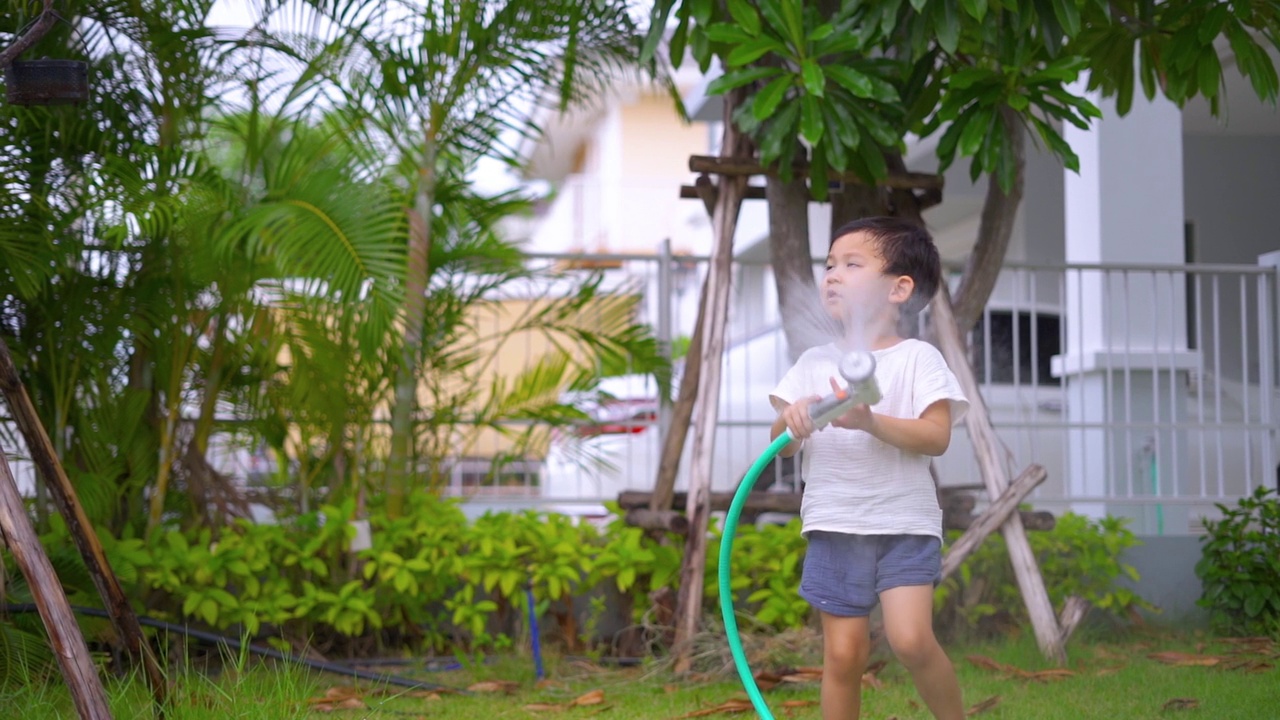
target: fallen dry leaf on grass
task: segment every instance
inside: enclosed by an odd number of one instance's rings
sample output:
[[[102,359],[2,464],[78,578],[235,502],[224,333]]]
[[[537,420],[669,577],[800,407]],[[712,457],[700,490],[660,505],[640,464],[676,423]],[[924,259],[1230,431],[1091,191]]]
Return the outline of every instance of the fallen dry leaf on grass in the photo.
[[[1199,703],[1197,699],[1189,698],[1174,698],[1165,703],[1162,707],[1162,711],[1195,709],[1199,707]]]
[[[602,704],[605,699],[604,691],[598,689],[587,693],[573,700],[569,705],[572,707],[593,705]]]
[[[785,674],[781,677],[782,682],[791,683],[810,683],[821,682],[823,675],[823,667],[797,667],[794,671]]]
[[[567,706],[555,704],[544,704],[537,703],[533,704],[527,704],[523,706],[523,709],[530,712],[559,712],[565,710]]]
[[[985,656],[979,655],[968,655],[965,659],[975,666],[986,669],[1009,673],[1016,671],[1017,669],[1011,666],[1003,664]]]
[[[982,655],[968,655],[965,659],[979,667],[1000,672],[1020,679],[1038,682],[1047,682],[1064,679],[1076,675],[1074,671],[1063,669],[1052,669],[1040,671],[1027,671],[1010,665],[1004,664]]]
[[[693,718],[707,717],[712,715],[723,714],[731,714],[747,712],[753,710],[753,706],[749,700],[736,698],[724,702],[717,706],[691,712],[677,717],[673,720],[687,720]]]
[[[878,690],[883,690],[884,685],[874,673],[868,672],[863,674],[861,681],[862,686],[872,688]]]
[[[546,679],[535,682],[535,689],[543,690],[552,689],[559,689],[563,687],[564,683],[557,681]]]
[[[358,688],[347,686],[335,686],[327,689],[321,698],[311,698],[307,701],[312,704],[335,704],[353,698],[359,698],[363,697],[363,692]]]
[[[782,676],[765,671],[759,671],[753,676],[760,690],[765,691],[772,689],[782,682]]]
[[[512,693],[519,687],[519,683],[512,681],[481,681],[470,686],[466,689],[471,692],[482,693],[495,692]]]
[[[1273,663],[1258,659],[1244,659],[1234,661],[1224,666],[1228,669],[1235,670],[1241,670],[1251,673],[1256,673],[1268,671],[1274,667]]]
[[[1218,656],[1203,655],[1171,651],[1160,652],[1148,654],[1147,657],[1162,663],[1177,666],[1213,666],[1222,662],[1225,658]]]
[[[987,699],[972,706],[966,713],[966,717],[971,717],[991,709],[1000,703],[1002,696],[996,695]]]
[[[1098,676],[1105,676],[1113,674],[1123,669],[1128,666],[1122,664],[1116,666],[1104,667],[1097,670],[1095,674]]]
[[[350,697],[335,703],[322,703],[314,705],[313,710],[320,712],[330,712],[338,710],[361,709],[367,709],[367,705],[360,699],[355,697]]]

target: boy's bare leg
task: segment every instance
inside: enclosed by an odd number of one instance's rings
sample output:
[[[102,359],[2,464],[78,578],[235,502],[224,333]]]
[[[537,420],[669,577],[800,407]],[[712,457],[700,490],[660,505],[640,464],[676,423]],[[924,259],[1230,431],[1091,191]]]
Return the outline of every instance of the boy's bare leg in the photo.
[[[964,713],[960,687],[951,662],[937,641],[932,629],[933,601],[933,586],[923,585],[893,588],[880,594],[885,630],[889,644],[897,657],[911,673],[918,692],[937,720],[963,720]]]
[[[861,679],[866,667],[870,648],[868,617],[842,617],[820,612],[822,622],[823,636],[824,665],[821,686],[821,712],[823,720],[858,720],[860,712],[861,692]]]

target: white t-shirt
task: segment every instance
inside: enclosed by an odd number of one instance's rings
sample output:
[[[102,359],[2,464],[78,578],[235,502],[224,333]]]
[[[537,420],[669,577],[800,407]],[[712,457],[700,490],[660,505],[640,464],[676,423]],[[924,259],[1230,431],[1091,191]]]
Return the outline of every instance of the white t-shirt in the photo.
[[[827,426],[807,439],[802,447],[801,473],[805,483],[801,511],[803,535],[815,530],[867,535],[892,534],[942,536],[942,516],[929,469],[930,457],[901,450],[862,431]],[[956,378],[935,346],[919,340],[906,339],[891,347],[873,352],[877,363],[875,374],[883,399],[871,408],[874,413],[901,418],[918,418],[933,402],[949,400],[952,424],[958,423],[970,407]],[[806,350],[781,380],[769,398],[776,408],[811,395],[825,396],[831,392],[830,377],[840,378],[837,366],[842,353],[833,343]]]

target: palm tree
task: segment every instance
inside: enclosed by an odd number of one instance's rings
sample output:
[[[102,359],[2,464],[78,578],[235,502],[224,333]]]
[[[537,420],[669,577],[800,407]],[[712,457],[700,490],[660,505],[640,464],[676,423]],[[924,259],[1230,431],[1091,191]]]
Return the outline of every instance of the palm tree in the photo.
[[[407,264],[403,282],[403,340],[396,366],[388,465],[391,509],[398,512],[411,483],[415,454],[413,424],[418,411],[419,372],[426,360],[429,297],[437,242],[435,218],[450,185],[459,185],[458,171],[469,169],[473,160],[483,155],[513,161],[513,143],[537,131],[531,120],[536,105],[550,101],[563,107],[589,98],[606,71],[633,64],[637,45],[635,27],[622,0],[426,0],[388,4],[371,0],[303,0],[315,16],[346,30],[347,53],[336,76],[352,107],[359,108],[368,122],[374,146],[385,147],[398,159],[396,180],[406,187],[409,234]]]

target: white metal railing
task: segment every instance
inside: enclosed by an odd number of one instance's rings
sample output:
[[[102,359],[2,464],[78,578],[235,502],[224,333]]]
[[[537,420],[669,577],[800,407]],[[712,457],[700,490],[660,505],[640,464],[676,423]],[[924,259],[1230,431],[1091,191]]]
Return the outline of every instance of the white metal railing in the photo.
[[[1015,474],[1032,461],[1048,468],[1048,479],[1030,498],[1039,508],[1128,515],[1142,533],[1196,533],[1201,516],[1214,514],[1214,503],[1234,501],[1260,486],[1280,483],[1280,347],[1278,269],[1244,265],[1043,265],[1009,263],[1003,269],[991,299],[971,337],[971,360],[1000,438],[1008,446],[1007,469]],[[493,481],[486,471],[503,449],[478,444],[464,457],[448,459],[455,471],[445,493],[472,498],[476,507],[508,504],[586,510],[616,498],[621,490],[651,490],[663,438],[670,421],[670,403],[660,402],[653,384],[638,376],[605,380],[605,388],[620,401],[591,410],[598,421],[590,427],[558,431],[546,457],[521,459]],[[766,444],[774,414],[766,396],[791,363],[777,311],[771,271],[765,264],[736,262],[715,447],[713,486],[730,491]],[[645,290],[639,320],[651,324],[664,342],[678,346],[692,334],[706,257],[672,257],[668,251],[656,255],[531,255],[528,262],[606,272],[608,286]],[[950,450],[936,463],[944,485],[980,485],[980,478],[968,436],[958,427]],[[251,474],[242,451],[229,444],[215,464],[234,476]],[[799,484],[789,460],[761,483],[793,491]],[[31,469],[10,437],[4,445],[25,488],[31,488]],[[677,488],[687,485],[687,451]]]
[[[1271,268],[1242,265],[1043,265],[1009,263],[1004,267],[990,302],[971,337],[971,359],[1000,437],[1008,447],[1008,468],[1013,474],[1032,461],[1046,466],[1050,475],[1031,500],[1048,509],[1128,515],[1142,533],[1195,533],[1201,516],[1213,514],[1215,502],[1229,502],[1277,479],[1278,392],[1277,367],[1277,272]],[[767,429],[774,416],[766,395],[790,363],[777,314],[771,269],[761,264],[737,263],[716,437],[714,487],[730,490],[767,442]],[[657,419],[630,421],[636,431],[585,440],[595,455],[612,461],[614,468],[601,468],[553,453],[539,479],[539,498],[550,504],[598,504],[625,489],[648,490],[652,485],[668,413],[648,387],[618,379],[612,383],[622,397],[652,400]],[[691,334],[705,258],[613,256],[621,265],[613,271],[641,281],[650,289],[644,317],[668,340]],[[945,485],[981,484],[971,446],[962,429],[938,464]],[[789,486],[795,479],[789,468],[779,479]],[[687,459],[678,486],[686,485]]]

